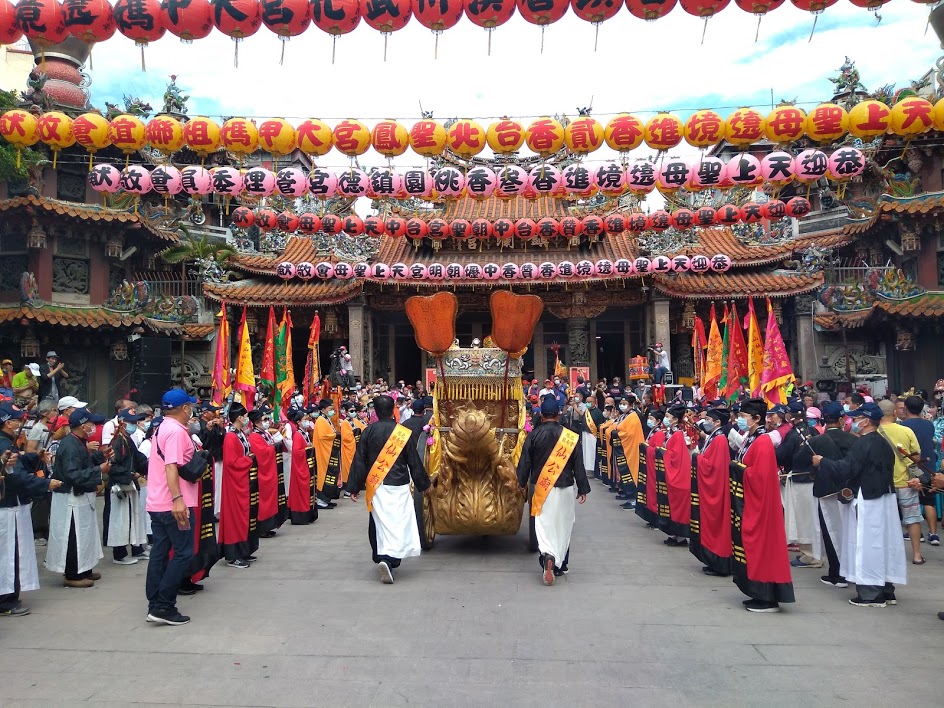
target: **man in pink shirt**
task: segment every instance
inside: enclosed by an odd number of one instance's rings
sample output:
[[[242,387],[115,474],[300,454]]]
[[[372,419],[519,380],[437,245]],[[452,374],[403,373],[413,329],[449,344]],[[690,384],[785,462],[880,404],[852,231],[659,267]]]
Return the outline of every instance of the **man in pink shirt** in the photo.
[[[146,579],[146,593],[149,603],[147,621],[174,626],[189,623],[190,617],[180,614],[176,607],[176,596],[182,580],[188,572],[194,551],[192,526],[194,522],[193,509],[198,506],[198,486],[179,477],[178,468],[192,460],[195,448],[187,429],[196,400],[180,389],[171,389],[162,398],[163,419],[153,438],[148,469],[148,492],[146,509],[151,519],[153,539]],[[174,556],[170,560],[171,548]]]

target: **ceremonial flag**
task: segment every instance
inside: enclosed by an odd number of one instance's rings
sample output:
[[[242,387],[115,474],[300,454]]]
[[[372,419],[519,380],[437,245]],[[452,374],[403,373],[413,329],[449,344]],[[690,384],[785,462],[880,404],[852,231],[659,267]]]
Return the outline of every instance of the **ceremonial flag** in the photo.
[[[721,373],[718,385],[718,397],[726,397],[728,388],[729,376],[730,335],[730,324],[729,313],[726,303],[724,309],[724,313],[722,321],[724,325],[724,330],[722,342],[722,350]]]
[[[767,327],[763,357],[763,371],[761,379],[761,388],[767,401],[773,404],[782,404],[786,403],[785,387],[796,380],[785,347],[769,298],[767,298]]]
[[[730,315],[731,319],[728,363],[728,379],[725,397],[730,401],[736,399],[740,385],[748,383],[748,355],[743,333],[734,303],[732,303]]]
[[[307,348],[305,375],[303,386],[303,394],[306,405],[310,405],[314,400],[316,390],[320,390],[318,384],[321,378],[320,367],[320,332],[321,324],[319,315],[316,311],[311,325]]]
[[[276,404],[286,409],[290,404],[295,387],[294,369],[292,355],[292,321],[287,309],[283,307],[283,316],[279,326],[275,349],[276,365],[276,382],[277,390],[275,396]]]
[[[230,366],[230,334],[225,303],[223,303],[219,315],[220,319],[216,341],[216,349],[213,376],[213,389],[212,402],[218,406],[223,406],[232,389]]]
[[[695,368],[695,377],[702,384],[704,380],[705,370],[705,351],[707,344],[704,325],[700,317],[696,317],[692,337],[692,347],[694,352]]]
[[[266,387],[268,400],[271,406],[275,398],[275,384],[276,380],[275,371],[275,343],[274,339],[275,327],[275,320],[274,309],[270,305],[266,336],[259,379],[261,384]]]
[[[252,410],[255,398],[256,388],[249,333],[246,320],[247,314],[245,305],[244,307],[239,329],[239,347],[237,357],[237,363],[234,390],[240,393],[240,401],[248,410]]]
[[[709,332],[703,389],[705,397],[709,400],[715,400],[718,396],[718,382],[720,381],[723,344],[716,317],[714,304],[712,304],[710,316],[711,320]]]
[[[761,397],[761,381],[764,364],[764,347],[752,298],[748,300],[748,319],[745,326],[748,331],[747,349],[748,353],[748,383],[751,397]]]

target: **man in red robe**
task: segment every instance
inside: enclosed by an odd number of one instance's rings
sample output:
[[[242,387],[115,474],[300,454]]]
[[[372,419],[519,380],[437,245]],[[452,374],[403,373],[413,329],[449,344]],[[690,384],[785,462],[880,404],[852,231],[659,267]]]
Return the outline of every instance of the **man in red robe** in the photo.
[[[250,451],[255,457],[258,467],[259,507],[258,514],[257,532],[260,538],[272,538],[284,520],[279,512],[279,471],[276,460],[277,446],[281,444],[282,436],[276,432],[277,439],[270,433],[268,415],[272,411],[267,408],[257,408],[247,414],[253,427],[247,436],[250,446]]]
[[[722,409],[709,409],[702,422],[702,429],[705,434],[696,463],[696,473],[693,479],[690,530],[690,552],[704,564],[703,571],[708,576],[731,576],[732,543],[731,538],[731,505],[729,471],[731,458],[729,446],[725,431],[729,418],[729,411]]]
[[[656,467],[656,449],[665,444],[666,436],[662,424],[665,414],[660,410],[653,410],[649,415],[647,421],[649,432],[645,443],[640,449],[640,469],[637,490],[636,514],[646,521],[649,527],[654,528],[658,525],[658,501]]]
[[[737,464],[731,464],[731,489],[733,561],[732,568],[734,582],[749,599],[743,602],[747,611],[763,613],[780,612],[780,603],[793,603],[795,599],[788,554],[779,480],[779,471],[773,442],[763,426],[767,412],[767,403],[762,399],[749,399],[742,404],[736,421],[739,432],[747,434],[737,454]]]
[[[313,425],[309,414],[305,409],[293,408],[287,412],[292,439],[285,439],[291,459],[288,505],[290,520],[293,525],[304,525],[309,524],[318,519],[318,510],[316,502],[315,475],[315,458],[310,436]]]
[[[664,540],[664,544],[673,547],[686,546],[689,529],[691,505],[691,455],[689,447],[690,441],[685,433],[684,420],[687,409],[683,406],[672,406],[666,413],[667,428],[669,435],[664,451],[656,453],[656,467],[658,482],[658,509],[659,515],[658,526],[668,537]]]
[[[230,428],[223,441],[223,475],[219,527],[221,552],[230,567],[247,568],[255,558],[252,554],[258,549],[258,536],[256,530],[258,514],[258,503],[252,504],[252,493],[258,494],[258,483],[255,471],[255,461],[245,432],[251,426],[245,406],[233,403],[229,411]]]

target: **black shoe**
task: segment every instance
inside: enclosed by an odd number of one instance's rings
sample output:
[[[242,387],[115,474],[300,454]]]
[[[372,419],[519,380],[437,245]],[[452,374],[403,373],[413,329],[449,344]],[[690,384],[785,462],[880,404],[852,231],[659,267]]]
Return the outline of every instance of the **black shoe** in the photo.
[[[937,616],[939,620],[944,620],[944,612],[941,612],[937,613]]]
[[[705,575],[715,577],[726,577],[725,574],[716,571],[709,567],[703,567],[702,571]]]
[[[618,500],[624,501],[630,499],[630,495],[622,493],[618,493],[615,498]]]
[[[250,567],[250,564],[246,561],[242,559],[236,559],[231,561],[227,562],[227,566],[235,568],[245,569]]]
[[[860,607],[879,608],[884,608],[887,606],[884,598],[872,601],[864,600],[857,596],[857,597],[849,599],[849,603],[854,606]]]
[[[147,618],[148,622],[173,626],[177,626],[186,624],[190,622],[190,617],[181,614],[176,609],[169,612],[162,612],[152,611],[148,613]]]
[[[636,505],[634,501],[628,501],[621,505],[620,504],[620,508],[625,509],[635,509]]]
[[[612,487],[611,486],[608,490],[610,494],[611,493],[616,494],[618,490],[616,488]]]
[[[253,555],[248,555],[244,557],[243,557],[242,561],[243,560],[250,563],[256,561],[257,557]]]
[[[178,590],[177,594],[182,595],[189,596],[194,595],[198,592],[204,590],[204,587],[201,585],[193,583],[189,583],[181,586]]]
[[[848,588],[848,582],[844,578],[840,577],[821,576],[821,582],[836,588]]]
[[[885,601],[887,605],[898,605],[897,600],[894,593],[886,593],[884,597]]]
[[[278,534],[275,530],[272,530],[262,535],[261,538],[266,539],[274,537]]]
[[[779,604],[775,602],[765,602],[757,600],[752,600],[744,604],[746,609],[751,612],[760,613],[776,613],[781,611]]]

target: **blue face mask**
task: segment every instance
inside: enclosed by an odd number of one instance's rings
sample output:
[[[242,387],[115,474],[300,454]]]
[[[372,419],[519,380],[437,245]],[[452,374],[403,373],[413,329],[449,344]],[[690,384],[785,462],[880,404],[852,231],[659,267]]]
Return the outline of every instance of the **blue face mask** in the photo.
[[[844,404],[843,407],[843,409],[845,413],[849,413],[851,409],[851,406],[848,404]]]
[[[807,419],[807,423],[810,428],[814,428],[818,424],[818,420],[816,419]]]
[[[126,423],[125,428],[126,432],[130,434],[137,432],[138,428],[137,424],[133,423]]]
[[[739,416],[736,420],[736,425],[739,431],[744,432],[749,429],[749,423],[748,419]]]
[[[647,423],[650,428],[654,428],[658,427],[659,423],[658,422],[655,418],[649,417]]]
[[[851,429],[852,433],[857,433],[861,432],[862,425],[862,421],[857,421],[852,424]]]

